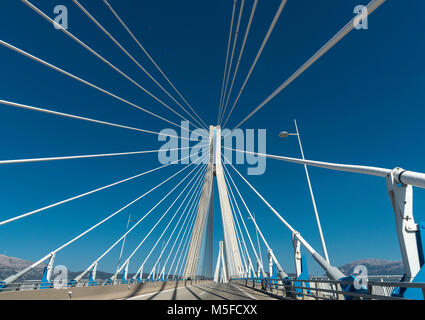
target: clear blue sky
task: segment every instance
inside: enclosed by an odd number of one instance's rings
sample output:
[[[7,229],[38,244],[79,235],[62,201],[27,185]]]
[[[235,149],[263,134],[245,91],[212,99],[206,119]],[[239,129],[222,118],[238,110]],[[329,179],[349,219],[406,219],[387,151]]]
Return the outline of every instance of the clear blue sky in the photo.
[[[424,1],[409,0],[409,11],[402,0],[389,0],[370,16],[368,30],[353,31],[269,104],[244,124],[243,128],[267,128],[267,153],[299,157],[299,150],[295,138],[282,140],[276,136],[282,130],[293,130],[293,118],[298,120],[307,159],[378,166],[388,168],[398,166],[425,173],[424,122],[425,78]],[[232,0],[200,1],[159,1],[109,0],[172,80],[209,125],[216,121],[232,5]],[[395,229],[394,216],[387,193],[384,179],[312,168],[310,172],[331,260],[336,265],[364,258],[401,260]],[[366,0],[289,0],[279,22],[228,125],[234,126],[289,76],[353,17],[353,8]],[[159,166],[156,154],[122,157],[0,166],[0,215],[2,220]],[[155,136],[0,106],[0,159],[6,159],[158,149],[161,144]],[[1,46],[0,99],[22,103],[158,131],[169,125],[83,85]],[[180,165],[162,171],[10,224],[0,229],[0,253],[34,261],[132,200],[176,171]],[[174,121],[178,118],[52,26],[19,1],[7,1],[0,5],[0,38]],[[248,178],[282,215],[320,252],[320,245],[303,167],[269,160],[265,175]],[[64,264],[71,270],[82,270],[123,233],[128,213],[139,218],[161,198],[168,185],[66,249],[57,256],[57,264]],[[70,0],[56,1],[45,0],[34,2],[52,17],[54,5],[63,4],[69,8],[69,30],[154,93],[166,99],[150,80],[88,20]],[[243,193],[283,267],[290,272],[294,270],[290,234],[252,192],[237,179]],[[281,0],[268,0],[259,3],[235,87],[239,89]],[[80,0],[95,17],[157,77],[156,72],[100,0]],[[168,201],[128,238],[126,255],[136,246],[170,202]],[[424,218],[425,191],[415,189],[414,209],[417,219]],[[134,272],[160,233],[154,233],[130,266],[130,272]],[[99,266],[99,270],[110,271],[114,270],[119,251],[117,247]],[[216,203],[214,240],[215,254],[222,236],[218,207]],[[242,24],[242,33],[253,1],[249,0]],[[323,273],[309,259],[309,266],[314,273]]]

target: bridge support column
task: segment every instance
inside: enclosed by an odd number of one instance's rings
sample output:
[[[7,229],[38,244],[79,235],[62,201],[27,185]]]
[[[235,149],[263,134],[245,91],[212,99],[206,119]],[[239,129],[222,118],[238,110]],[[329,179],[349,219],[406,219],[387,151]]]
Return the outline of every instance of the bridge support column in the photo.
[[[154,282],[156,278],[155,276],[156,274],[156,266],[154,266],[152,271],[147,280],[151,282]]]
[[[270,279],[273,275],[273,265],[274,267],[273,261],[270,250],[272,249],[268,250],[268,261],[269,273],[269,277]]]
[[[126,264],[126,265],[123,271],[122,278],[122,284],[126,284],[128,283],[127,278],[128,273],[129,261]]]
[[[144,265],[142,264],[139,268],[136,273],[133,277],[134,278],[132,278],[135,282],[137,278],[137,282],[140,283],[142,282],[143,275],[143,271]]]
[[[97,284],[96,278],[97,268],[98,263],[96,262],[90,274],[89,280],[89,284],[87,285],[92,286],[96,286]]]
[[[258,258],[257,260],[257,269],[256,278],[260,279],[262,278],[262,274],[261,269],[262,269],[261,262]]]
[[[300,242],[296,236],[296,234],[294,234],[292,235],[292,239],[294,250],[294,258],[296,274],[296,278],[298,278],[300,275],[302,271],[301,267],[302,265],[301,246],[301,244]]]
[[[209,147],[209,162],[206,174],[205,173],[204,184],[196,218],[192,233],[184,274],[184,278],[196,278],[202,241],[208,234],[206,227],[208,216],[212,222],[213,181],[215,172],[219,194],[222,223],[223,225],[224,247],[224,251],[222,255],[224,262],[222,266],[226,271],[223,280],[227,282],[229,278],[239,278],[244,275],[244,270],[236,235],[235,228],[235,224],[231,210],[230,203],[221,160],[221,130],[219,126],[210,126]]]
[[[229,198],[227,187],[225,180],[223,166],[221,158],[221,128],[218,126],[214,127],[215,133],[215,166],[217,183],[219,194],[224,240],[224,247],[226,255],[226,268],[227,266],[229,279],[234,277],[238,278],[242,276],[244,272],[244,270],[239,247],[237,240],[235,224],[232,213]]]
[[[142,283],[143,281],[143,264],[142,266],[138,273],[137,277],[137,281],[138,283]]]
[[[395,179],[393,172],[387,178],[387,185],[388,191],[395,215],[396,227],[398,237],[403,261],[405,272],[405,280],[410,281],[413,279],[420,269],[420,262],[418,248],[417,233],[418,229],[413,216],[413,193],[412,186],[408,185],[399,185]]]
[[[214,145],[213,140],[215,127],[210,126],[209,145],[209,163],[205,174],[201,197],[199,201],[195,222],[193,228],[185,266],[183,274],[183,279],[195,278],[198,266],[203,234],[208,218],[210,211],[210,207],[212,200],[212,193],[214,173]]]
[[[51,283],[51,276],[53,271],[53,267],[55,258],[55,254],[53,253],[51,256],[47,265],[44,269],[42,278],[40,286],[40,289],[46,289],[51,288],[52,284]]]
[[[276,266],[273,261],[273,254],[272,249],[269,249],[268,252],[269,267],[269,271],[270,287],[273,288],[273,286],[276,290],[278,288],[277,283],[277,273]]]
[[[164,279],[165,271],[165,265],[164,265],[161,271],[160,278],[161,282],[162,281],[166,280]]]
[[[425,242],[425,225],[423,222],[415,223],[413,211],[413,189],[411,185],[400,183],[400,179],[403,174],[404,170],[400,168],[395,168],[386,178],[388,191],[389,195],[395,215],[396,228],[400,246],[405,273],[401,281],[412,282],[425,282],[425,260],[424,256]],[[397,288],[393,291],[393,295],[407,297],[411,299],[418,299],[423,300],[425,296],[422,290],[413,288]]]

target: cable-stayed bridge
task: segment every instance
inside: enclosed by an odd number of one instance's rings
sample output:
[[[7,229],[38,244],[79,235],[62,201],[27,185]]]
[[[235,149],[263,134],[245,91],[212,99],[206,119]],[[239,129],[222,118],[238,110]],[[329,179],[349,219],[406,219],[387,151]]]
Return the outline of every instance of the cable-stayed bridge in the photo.
[[[222,142],[274,98],[386,1],[372,0],[358,16],[354,17],[284,82],[245,117],[230,131],[223,133],[225,128],[286,5],[286,0],[281,1],[253,62],[233,103],[229,103],[259,0],[234,0],[216,125],[208,126],[172,82],[118,13],[107,0],[100,0],[159,73],[168,90],[104,26],[81,2],[72,0],[78,9],[141,71],[174,103],[169,104],[151,92],[93,48],[51,18],[31,1],[21,0],[25,5],[118,74],[180,119],[188,122],[208,142],[199,146],[202,156],[193,161],[191,155],[42,207],[0,221],[1,228],[51,209],[156,172],[184,160],[189,162],[183,168],[161,181],[157,185],[56,248],[48,248],[45,255],[28,267],[0,281],[0,299],[249,299],[424,299],[425,293],[425,223],[415,220],[413,212],[413,187],[425,189],[425,174],[398,168],[385,168],[324,162],[305,159],[297,124],[295,133],[282,132],[280,137],[297,136],[302,157],[294,158],[226,147]],[[395,230],[400,247],[404,270],[403,277],[384,282],[365,279],[361,272],[356,275],[345,275],[331,263],[308,170],[311,166],[331,170],[374,176],[378,179],[385,179],[389,199],[394,210]],[[272,205],[260,186],[254,186],[232,163],[226,156],[226,152],[241,153],[296,164],[304,167],[322,248],[314,248],[304,237],[301,230],[294,228]],[[55,258],[70,246],[144,198],[158,191],[161,186],[170,186],[169,191],[161,194],[160,201],[150,208],[118,238],[105,240],[103,253],[87,262],[87,268],[75,277],[64,281],[54,279]],[[293,276],[283,269],[267,239],[268,231],[257,222],[246,200],[254,194],[270,213],[292,234],[293,256],[296,271]],[[3,49],[27,58],[79,83],[168,124],[189,132],[193,131],[184,126],[83,78],[9,42],[0,40]],[[127,236],[146,221],[167,200],[172,201],[167,209],[160,212],[158,219],[126,257],[121,249],[118,267],[108,280],[98,280],[97,271],[104,258],[116,248],[124,247]],[[0,100],[0,104],[5,108],[14,108],[106,126],[158,136],[174,137],[164,133],[64,112],[41,106],[28,105],[18,101]],[[165,150],[140,150],[128,152],[0,160],[2,166],[40,162],[69,161],[77,159],[115,157],[128,155],[161,153]],[[223,239],[217,243],[213,242],[214,182],[216,180],[223,234]],[[309,275],[302,247],[328,276],[315,279]],[[22,283],[21,278],[44,263],[46,263],[40,282]],[[241,21],[248,3],[252,5],[245,33],[241,32]],[[238,177],[253,193],[243,194],[234,177]],[[244,215],[249,217],[255,227],[255,234],[251,234],[245,222]],[[153,237],[154,231],[160,231],[151,248],[146,245]],[[263,261],[260,243],[267,248],[267,260]],[[238,37],[243,35],[243,41],[238,54],[236,52]],[[143,249],[147,254],[143,261],[138,261],[137,256]],[[130,264],[137,266],[137,271],[129,276]],[[217,257],[212,256],[214,246],[219,248]],[[174,148],[180,151],[188,147]]]

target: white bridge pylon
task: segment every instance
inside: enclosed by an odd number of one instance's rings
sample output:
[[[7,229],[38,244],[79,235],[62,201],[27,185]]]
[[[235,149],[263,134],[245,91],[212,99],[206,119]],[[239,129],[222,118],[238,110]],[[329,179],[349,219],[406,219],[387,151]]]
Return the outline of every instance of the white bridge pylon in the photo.
[[[213,280],[216,282],[226,283],[228,282],[227,271],[225,266],[225,260],[223,250],[223,243],[221,240],[219,243],[219,252],[217,260],[216,267]]]
[[[225,281],[232,278],[243,276],[245,272],[237,239],[234,220],[230,205],[229,197],[221,160],[221,128],[218,126],[210,126],[209,147],[210,154],[208,167],[205,175],[201,198],[200,199],[195,223],[192,232],[190,244],[183,276],[186,279],[190,278],[193,279],[196,277],[200,260],[201,245],[206,234],[207,226],[207,222],[212,228],[213,184],[214,175],[216,177],[219,194],[221,215],[223,227],[224,249],[222,256],[224,263],[222,267],[223,273],[226,274]]]

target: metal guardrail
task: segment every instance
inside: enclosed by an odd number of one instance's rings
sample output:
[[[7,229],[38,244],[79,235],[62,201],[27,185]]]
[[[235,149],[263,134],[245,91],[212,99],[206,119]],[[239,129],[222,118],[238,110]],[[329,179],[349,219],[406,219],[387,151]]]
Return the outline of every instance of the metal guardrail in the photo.
[[[275,279],[243,279],[231,280],[236,283],[287,299],[300,300],[409,300],[402,297],[393,296],[392,293],[395,288],[417,288],[421,289],[425,297],[425,283],[417,283],[367,280],[363,288],[367,293],[351,292],[345,291],[341,286],[354,284],[350,281],[339,281],[320,279],[299,280],[293,279],[286,279],[283,281]]]
[[[341,286],[348,285],[352,285],[352,281],[336,281],[318,277],[307,280],[286,279],[282,280],[264,278],[260,279],[256,278],[252,279],[233,279],[232,282],[236,283],[286,299],[297,300],[408,300],[402,297],[392,296],[392,293],[395,288],[417,288],[421,289],[425,297],[425,283],[413,283],[394,281],[382,281],[385,280],[399,278],[394,276],[383,276],[381,277],[370,277],[363,286],[366,293],[350,292],[344,290]],[[79,287],[89,287],[91,282],[87,279],[76,283],[72,283],[68,282],[63,285],[58,283],[46,284],[39,281],[28,281],[11,284],[1,290],[2,292],[25,291],[29,291],[51,289],[63,289]],[[97,286],[108,285],[115,285],[132,284],[132,281],[122,282],[124,281],[107,282],[107,280],[101,280],[97,282]],[[177,280],[170,280],[166,282],[174,282]],[[193,281],[202,281],[201,278]],[[190,279],[185,282],[193,282]],[[144,280],[143,283],[151,282]]]
[[[85,287],[89,286],[89,280],[82,280],[77,283],[73,284],[69,282],[64,284],[60,283],[44,283],[39,280],[33,280],[35,281],[29,280],[31,281],[20,282],[16,282],[9,284],[3,288],[0,289],[0,292],[23,291],[41,290],[46,289],[60,289],[76,287]],[[105,280],[97,281],[97,285],[102,285]],[[122,281],[117,281],[113,284],[123,284]]]
[[[8,285],[0,289],[0,292],[27,291],[41,290],[50,289],[62,289],[80,287],[86,287],[93,286],[88,279],[84,279],[78,282],[71,282],[69,281],[64,284],[56,282],[48,283],[44,283],[39,280],[29,280],[22,282],[15,282]],[[130,285],[138,282],[139,281],[128,280],[127,281],[117,280],[113,282],[106,280],[96,280],[96,286],[119,285],[127,284]],[[163,281],[159,280],[154,281],[144,280],[139,283],[163,282],[168,282],[170,283],[178,281],[184,281],[190,284],[194,281],[198,282],[209,281],[208,279],[200,279],[186,280],[179,279],[167,280]]]

